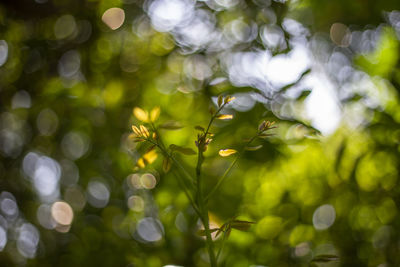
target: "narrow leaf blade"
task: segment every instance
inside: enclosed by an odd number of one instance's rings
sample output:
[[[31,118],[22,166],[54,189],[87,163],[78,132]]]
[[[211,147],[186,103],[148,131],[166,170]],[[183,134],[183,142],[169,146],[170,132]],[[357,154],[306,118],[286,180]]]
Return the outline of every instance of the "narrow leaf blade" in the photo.
[[[233,118],[233,115],[229,114],[223,114],[219,115],[215,118],[222,120],[228,120]]]
[[[249,146],[245,148],[246,150],[251,151],[256,151],[262,148],[263,146],[264,145],[260,145],[256,146],[250,147]]]
[[[183,128],[183,126],[178,122],[174,121],[171,121],[167,122],[159,126],[160,128],[168,130],[177,130]]]
[[[219,155],[223,157],[226,157],[231,155],[237,153],[237,151],[233,149],[222,149],[220,150],[219,151]]]

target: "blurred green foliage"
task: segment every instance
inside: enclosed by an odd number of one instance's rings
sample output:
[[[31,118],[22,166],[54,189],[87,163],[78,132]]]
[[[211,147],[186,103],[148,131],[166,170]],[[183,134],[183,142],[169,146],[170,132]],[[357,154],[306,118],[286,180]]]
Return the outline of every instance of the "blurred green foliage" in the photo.
[[[136,163],[143,153],[129,137],[132,124],[138,124],[131,110],[136,106],[149,110],[157,106],[161,108],[160,121],[182,125],[178,130],[161,132],[165,142],[195,149],[196,125],[205,126],[209,119],[209,108],[216,104],[216,95],[234,94],[238,100],[226,110],[235,117],[230,122],[220,121],[211,130],[215,135],[205,155],[204,174],[208,191],[213,187],[229,165],[231,159],[218,157],[218,150],[225,148],[240,148],[244,140],[252,136],[263,119],[276,121],[278,127],[270,139],[260,140],[254,145],[264,145],[259,151],[246,151],[220,189],[209,201],[211,223],[220,226],[233,218],[257,222],[246,233],[233,230],[221,253],[222,266],[399,266],[399,226],[400,107],[399,103],[400,73],[399,61],[400,5],[397,1],[296,1],[226,0],[190,1],[87,0],[77,1],[55,0],[4,0],[0,7],[0,266],[208,266],[203,237],[198,235],[199,223],[196,215],[172,174],[162,172],[162,156],[143,169],[135,169]],[[334,88],[340,119],[333,132],[319,134],[319,126],[304,112],[315,89],[308,83],[319,73],[327,73],[322,85]],[[310,51],[309,62],[291,79],[289,66],[281,70],[278,79],[268,75],[275,70],[265,65],[274,58],[291,58],[299,43]],[[195,168],[195,156],[181,156],[185,167]]]

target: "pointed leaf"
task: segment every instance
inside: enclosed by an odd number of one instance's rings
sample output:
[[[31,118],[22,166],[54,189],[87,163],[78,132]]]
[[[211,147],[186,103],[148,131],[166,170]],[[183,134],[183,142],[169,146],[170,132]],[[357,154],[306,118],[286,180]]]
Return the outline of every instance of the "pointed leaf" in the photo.
[[[219,115],[215,118],[222,120],[228,120],[233,118],[233,115],[229,114],[223,114]]]
[[[273,134],[267,134],[264,133],[257,135],[262,138],[266,138],[275,135]]]
[[[168,130],[177,130],[183,128],[183,127],[179,122],[173,121],[169,121],[159,126],[161,128]]]
[[[148,130],[145,126],[141,125],[140,126],[140,130],[142,134],[142,136],[147,137],[147,139],[150,135],[149,131]]]
[[[176,151],[186,155],[193,155],[197,154],[193,149],[179,146],[174,144],[172,144],[168,147],[173,151]]]
[[[140,130],[139,129],[139,128],[134,125],[132,125],[132,129],[134,133],[138,136],[141,136],[142,135]]]
[[[223,96],[221,95],[219,95],[218,100],[218,107],[222,107],[221,106],[223,102]]]
[[[171,160],[169,158],[165,157],[163,161],[163,166],[162,164],[163,170],[166,173],[170,170],[171,166]]]
[[[158,118],[160,114],[160,107],[155,107],[151,110],[150,115],[150,120],[153,122],[155,122]]]
[[[231,155],[237,153],[237,151],[233,149],[222,149],[220,150],[219,151],[219,155],[223,157],[226,157]]]
[[[139,120],[144,122],[148,122],[149,119],[148,112],[138,107],[136,107],[133,109],[133,113],[135,117]]]
[[[261,131],[265,130],[267,123],[265,120],[259,125],[258,130]]]
[[[235,97],[230,96],[226,96],[224,102],[226,104],[227,104],[235,99]]]
[[[262,148],[263,146],[264,145],[260,145],[251,147],[247,146],[245,149],[249,151],[256,151]]]
[[[243,231],[248,231],[252,224],[256,224],[254,222],[246,221],[237,220],[233,220],[231,223],[231,227],[238,230]]]
[[[297,100],[303,100],[309,96],[311,92],[311,90],[304,90],[297,98]]]

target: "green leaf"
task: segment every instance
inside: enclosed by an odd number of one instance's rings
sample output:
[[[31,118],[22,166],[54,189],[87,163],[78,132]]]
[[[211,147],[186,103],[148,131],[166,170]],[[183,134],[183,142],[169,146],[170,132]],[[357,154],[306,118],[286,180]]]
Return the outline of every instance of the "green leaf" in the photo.
[[[324,262],[339,261],[339,257],[336,255],[324,254],[320,254],[322,255],[318,255],[310,262]]]
[[[264,146],[262,145],[257,145],[259,146],[248,147],[248,145],[245,149],[249,151],[256,151],[262,148]]]
[[[166,156],[163,160],[163,162],[162,167],[164,172],[167,173],[170,169],[172,164],[170,159],[167,157]]]
[[[198,126],[193,127],[197,130],[205,132],[204,131],[206,130],[202,127],[197,125]]]
[[[221,95],[219,95],[218,100],[218,107],[222,107],[221,106],[223,102],[223,96]]]
[[[297,98],[297,100],[303,100],[309,96],[311,92],[311,90],[304,90]]]
[[[172,144],[168,147],[173,151],[179,152],[186,155],[195,155],[197,154],[193,149],[179,146],[174,144]]]
[[[233,228],[242,231],[248,231],[252,224],[255,224],[255,222],[245,221],[237,220],[233,220],[230,224],[232,229]]]
[[[177,130],[183,128],[183,127],[179,122],[175,121],[169,121],[159,126],[160,128],[168,130]]]

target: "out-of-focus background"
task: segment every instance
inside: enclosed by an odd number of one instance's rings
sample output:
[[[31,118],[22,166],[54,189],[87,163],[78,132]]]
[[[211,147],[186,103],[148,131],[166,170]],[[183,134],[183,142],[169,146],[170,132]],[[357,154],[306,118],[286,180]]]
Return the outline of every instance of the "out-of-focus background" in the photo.
[[[398,0],[373,1],[285,0],[17,0],[2,0],[0,8],[0,266],[208,266],[203,239],[197,235],[198,220],[174,177],[163,172],[161,156],[143,169],[134,169],[141,152],[129,137],[131,125],[138,123],[131,110],[137,106],[150,111],[155,105],[161,108],[160,122],[173,121],[184,128],[162,133],[165,142],[195,148],[196,131],[193,126],[207,124],[209,117],[208,110],[219,94],[231,94],[237,98],[226,110],[235,117],[230,122],[218,122],[213,129],[216,134],[206,154],[205,173],[207,189],[211,189],[233,159],[217,157],[219,148],[239,148],[242,140],[251,136],[264,118],[277,123],[273,137],[258,143],[264,145],[262,149],[244,154],[223,185],[209,201],[211,221],[216,226],[235,216],[256,222],[248,232],[232,231],[221,256],[225,266],[306,266],[319,255],[339,256],[339,261],[313,262],[319,266],[372,266],[387,267],[400,265],[400,192],[399,188],[400,120],[399,90],[400,86],[400,4]],[[185,156],[180,158],[189,169],[195,165],[195,156]]]

